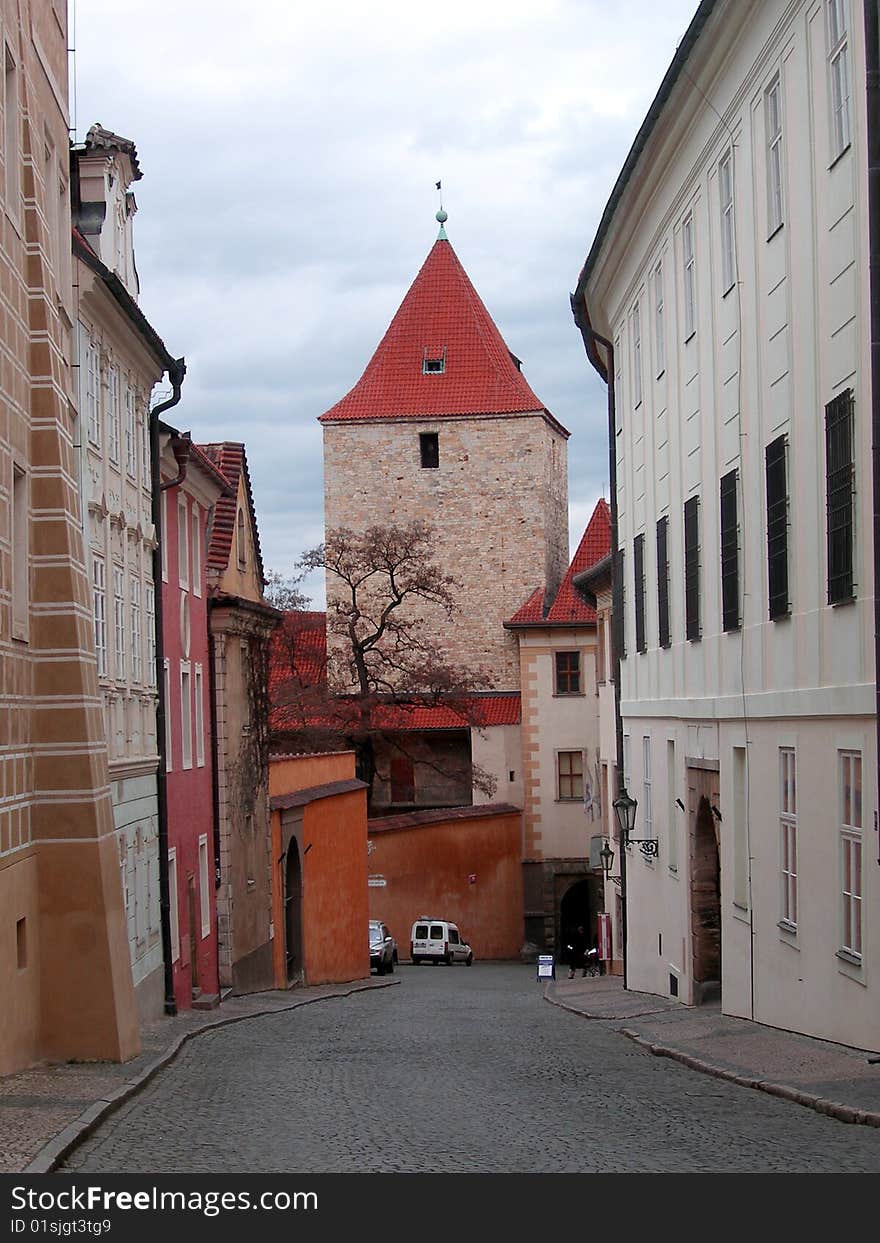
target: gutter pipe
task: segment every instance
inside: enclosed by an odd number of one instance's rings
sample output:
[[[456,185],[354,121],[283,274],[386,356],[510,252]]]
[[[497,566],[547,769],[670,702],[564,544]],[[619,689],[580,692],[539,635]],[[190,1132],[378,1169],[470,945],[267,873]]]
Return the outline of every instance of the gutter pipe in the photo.
[[[866,102],[868,178],[869,290],[870,372],[872,435],[873,547],[875,698],[875,727],[877,742],[877,777],[880,782],[880,630],[880,16],[878,0],[864,0],[864,31],[866,54]],[[878,863],[880,863],[880,846],[878,846]]]
[[[618,512],[616,470],[616,412],[614,378],[614,348],[611,341],[595,332],[590,323],[583,297],[576,293],[571,295],[571,307],[575,322],[581,333],[588,359],[607,386],[608,400],[608,435],[610,514],[610,559],[612,579],[612,604],[613,612],[611,633],[612,675],[615,691],[616,764],[619,794],[625,790],[623,730],[620,702],[620,669],[622,624],[622,587],[618,541]],[[627,965],[627,911],[626,846],[620,839],[621,943],[624,990],[628,988]],[[613,811],[609,818],[609,826],[613,838]]]
[[[162,540],[166,537],[161,525],[161,496],[162,490],[159,463],[159,415],[180,402],[182,384],[186,373],[185,360],[173,360],[166,369],[172,384],[172,396],[149,412],[152,495],[152,519],[156,536],[152,565],[154,590],[157,703],[156,725],[158,758],[157,795],[159,858],[160,917],[164,967],[165,1013],[171,1017],[178,1012],[174,992],[170,915],[171,903],[168,857],[168,829],[165,728],[167,707],[165,699],[162,588]]]

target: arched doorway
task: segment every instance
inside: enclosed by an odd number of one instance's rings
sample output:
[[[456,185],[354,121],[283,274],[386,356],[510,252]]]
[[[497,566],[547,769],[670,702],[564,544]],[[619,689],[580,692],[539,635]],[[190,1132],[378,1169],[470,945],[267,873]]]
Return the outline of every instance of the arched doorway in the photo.
[[[302,871],[300,855],[296,837],[291,837],[286,852],[285,897],[285,920],[287,977],[288,981],[293,981],[302,977],[303,964],[302,959]]]
[[[721,913],[719,844],[716,829],[716,818],[710,798],[703,794],[699,798],[694,819],[691,894],[693,953],[694,1001],[697,1004],[721,998]]]
[[[557,956],[560,961],[566,961],[565,947],[580,924],[584,927],[592,945],[595,939],[595,919],[591,894],[590,880],[584,879],[572,883],[561,898],[559,909],[557,932]]]

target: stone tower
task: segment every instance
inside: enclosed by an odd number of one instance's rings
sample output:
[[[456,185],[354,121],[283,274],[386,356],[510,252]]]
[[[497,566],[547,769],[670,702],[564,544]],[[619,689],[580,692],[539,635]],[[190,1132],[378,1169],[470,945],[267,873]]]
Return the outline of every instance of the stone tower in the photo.
[[[451,632],[447,621],[438,633],[451,660],[490,671],[494,688],[511,691],[519,688],[519,661],[516,640],[503,626],[540,581],[555,594],[568,562],[567,477],[567,432],[535,396],[445,235],[442,210],[440,234],[361,378],[348,394],[321,417],[324,436],[325,521],[327,529],[344,526],[359,530],[375,524],[423,519],[437,530],[437,562],[461,583],[458,617]]]

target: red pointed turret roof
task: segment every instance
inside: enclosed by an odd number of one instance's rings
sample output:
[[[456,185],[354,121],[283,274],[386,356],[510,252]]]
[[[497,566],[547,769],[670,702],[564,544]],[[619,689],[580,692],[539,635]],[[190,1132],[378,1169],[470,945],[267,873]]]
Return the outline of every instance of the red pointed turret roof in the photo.
[[[535,591],[508,622],[504,623],[507,628],[516,629],[527,627],[562,626],[577,624],[596,624],[596,610],[587,603],[573,583],[575,576],[604,559],[610,551],[610,509],[603,497],[599,499],[582,538],[555,597],[545,612],[547,597],[542,587]]]
[[[436,241],[359,381],[342,400],[321,416],[321,422],[360,421],[420,417],[435,418],[541,412],[565,436],[569,433],[553,418],[530,387],[449,242],[443,236]],[[425,374],[422,366],[426,358],[443,359],[443,371]]]

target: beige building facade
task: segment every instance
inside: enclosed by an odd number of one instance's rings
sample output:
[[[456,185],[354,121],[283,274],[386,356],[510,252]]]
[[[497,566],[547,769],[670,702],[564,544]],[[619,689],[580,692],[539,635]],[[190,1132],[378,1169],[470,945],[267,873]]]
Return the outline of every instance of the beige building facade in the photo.
[[[0,196],[0,298],[3,310],[3,356],[0,428],[0,762],[3,770],[0,815],[0,1074],[42,1058],[128,1058],[139,1044],[95,646],[92,605],[80,501],[79,425],[72,365],[76,324],[70,277],[70,220],[67,174],[68,126],[66,5],[52,1],[5,0],[0,8],[0,31],[5,59]]]

